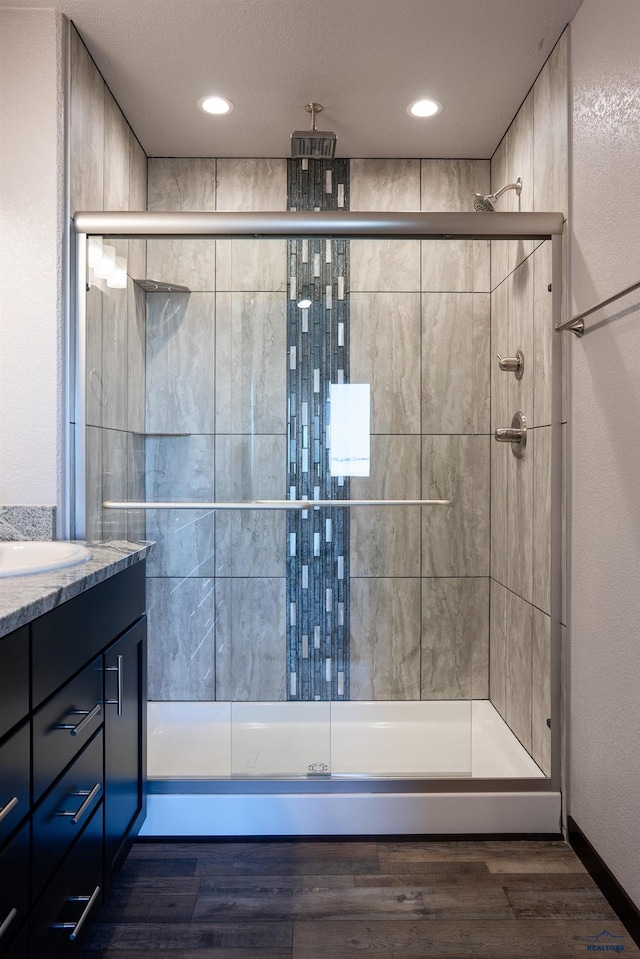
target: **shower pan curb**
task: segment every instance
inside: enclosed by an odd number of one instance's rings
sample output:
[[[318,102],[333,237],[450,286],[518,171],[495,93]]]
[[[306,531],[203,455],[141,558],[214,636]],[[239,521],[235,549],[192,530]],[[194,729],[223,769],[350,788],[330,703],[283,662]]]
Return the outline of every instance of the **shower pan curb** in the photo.
[[[302,794],[298,793],[209,795],[203,794],[151,794],[148,799],[148,815],[140,833],[141,838],[161,837],[312,836],[493,834],[500,833],[560,833],[561,797],[559,792],[487,792],[415,794],[403,793],[354,793],[341,794]]]

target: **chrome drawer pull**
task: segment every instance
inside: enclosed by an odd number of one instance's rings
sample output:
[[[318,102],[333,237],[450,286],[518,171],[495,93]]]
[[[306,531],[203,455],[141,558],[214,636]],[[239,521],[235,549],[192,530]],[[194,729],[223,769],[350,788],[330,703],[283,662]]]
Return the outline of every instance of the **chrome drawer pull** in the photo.
[[[69,730],[71,736],[78,736],[84,729],[100,712],[102,707],[99,702],[90,711],[82,710],[74,710],[70,711],[70,715],[80,715],[83,717],[76,725],[70,724],[59,724],[54,728],[61,730]]]
[[[97,886],[91,896],[85,896],[69,897],[67,901],[72,902],[86,902],[87,904],[80,917],[76,923],[54,923],[51,928],[56,929],[72,930],[69,937],[71,941],[76,940],[86,919],[100,892],[100,886]]]
[[[123,690],[123,655],[117,655],[116,660],[117,666],[106,666],[104,671],[113,671],[117,672],[117,699],[113,700],[106,700],[105,705],[117,705],[117,715],[122,716]]]
[[[77,811],[67,810],[57,813],[58,816],[67,817],[71,817],[71,824],[76,825],[87,811],[93,800],[97,796],[101,788],[101,783],[96,783],[91,790],[80,790],[70,794],[76,796],[86,797],[80,807]]]
[[[14,906],[11,910],[5,919],[0,926],[0,939],[2,937],[11,923],[15,918],[17,914],[17,910]]]
[[[19,798],[14,796],[4,807],[0,808],[0,822],[16,807],[19,802]]]

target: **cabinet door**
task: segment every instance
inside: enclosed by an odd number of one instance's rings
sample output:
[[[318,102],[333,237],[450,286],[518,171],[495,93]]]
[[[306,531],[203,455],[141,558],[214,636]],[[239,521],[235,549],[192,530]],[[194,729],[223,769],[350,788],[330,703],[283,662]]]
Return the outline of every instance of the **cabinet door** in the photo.
[[[145,813],[146,739],[146,618],[143,618],[105,652],[105,888],[109,889],[117,871],[128,851],[130,841],[141,826]]]

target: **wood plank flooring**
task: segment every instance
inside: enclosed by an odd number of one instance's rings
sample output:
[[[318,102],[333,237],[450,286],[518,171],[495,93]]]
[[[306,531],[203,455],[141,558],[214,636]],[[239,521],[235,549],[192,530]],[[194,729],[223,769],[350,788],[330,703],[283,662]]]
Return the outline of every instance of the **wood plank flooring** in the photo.
[[[614,946],[624,946],[624,957],[640,957],[640,952],[569,846],[561,841],[342,841],[135,843],[107,906],[97,914],[82,959],[351,959],[427,959],[573,959]]]

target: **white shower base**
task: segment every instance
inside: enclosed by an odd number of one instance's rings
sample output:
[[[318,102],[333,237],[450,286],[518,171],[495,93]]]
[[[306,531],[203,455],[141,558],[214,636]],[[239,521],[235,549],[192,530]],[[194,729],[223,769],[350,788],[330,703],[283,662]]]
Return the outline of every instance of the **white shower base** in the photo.
[[[148,774],[150,779],[174,780],[292,778],[329,774],[334,778],[422,778],[427,777],[518,778],[544,778],[541,771],[488,700],[472,701],[304,703],[153,702],[148,704]]]
[[[472,779],[525,779],[544,779],[543,774],[488,701],[463,702],[299,704],[149,703],[149,773],[152,780],[179,780],[174,791],[151,792],[147,817],[140,834],[146,837],[236,837],[477,834],[560,834],[561,795],[550,791],[468,792]],[[366,777],[394,779],[445,777],[467,779],[464,792],[409,792],[361,791]],[[343,781],[342,792],[300,790],[300,780],[306,778],[309,765],[329,765],[331,781]],[[238,789],[208,793],[189,789],[188,780],[235,780]],[[260,779],[283,777],[281,790],[260,791]],[[287,782],[287,777],[298,779],[296,793]],[[242,784],[253,779],[251,792]],[[355,789],[343,791],[350,779]]]

